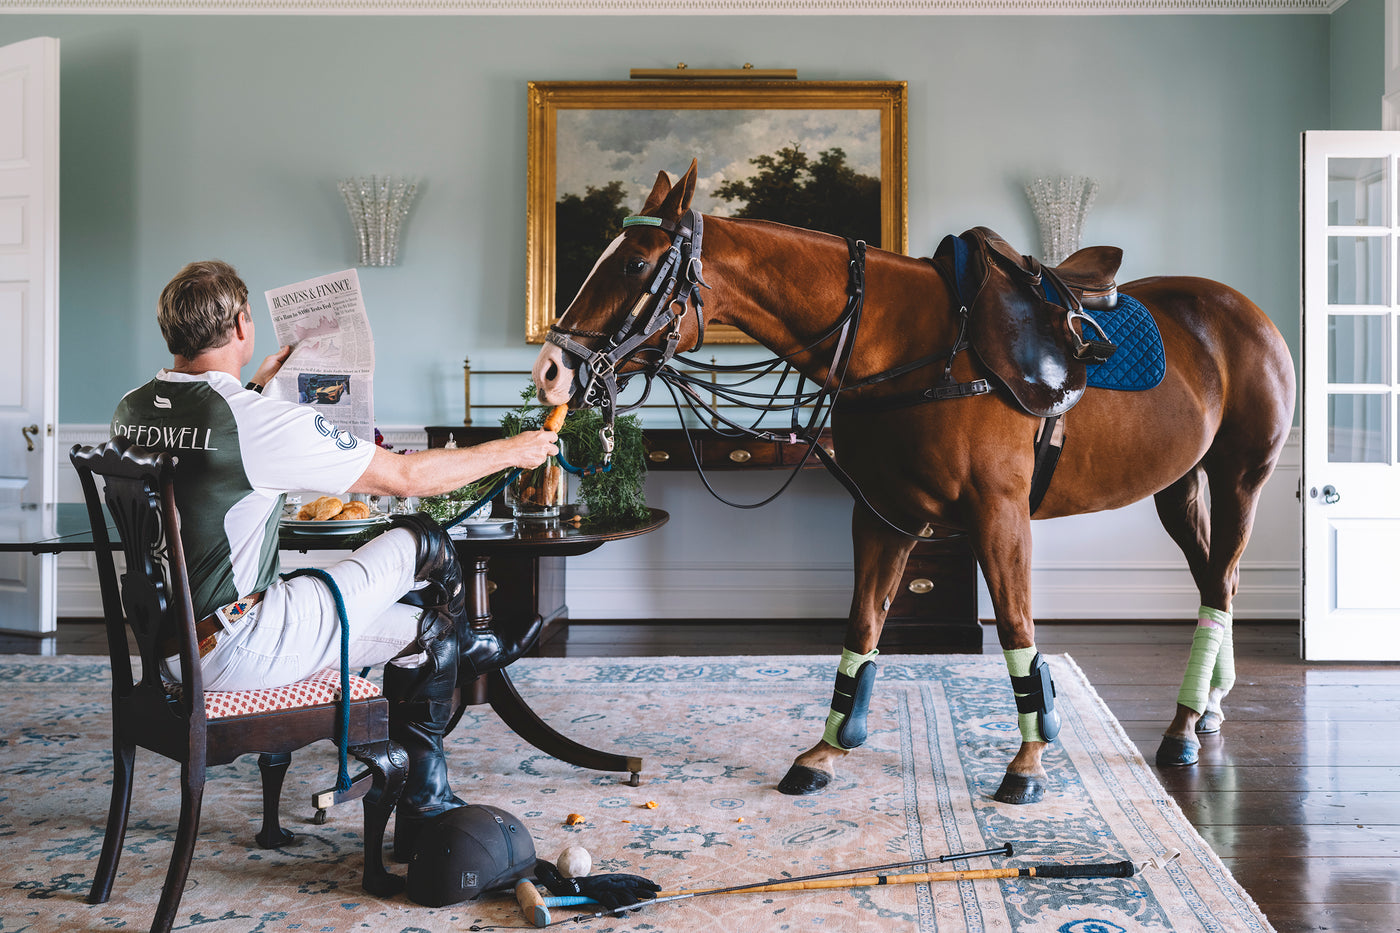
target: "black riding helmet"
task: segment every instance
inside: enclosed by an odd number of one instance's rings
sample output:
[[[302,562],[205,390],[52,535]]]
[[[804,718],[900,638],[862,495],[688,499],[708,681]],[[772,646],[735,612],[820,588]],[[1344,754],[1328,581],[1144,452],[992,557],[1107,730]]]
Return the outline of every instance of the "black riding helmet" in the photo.
[[[534,873],[536,856],[533,839],[521,820],[505,811],[490,805],[472,804],[447,811],[427,822],[421,830],[409,863],[406,892],[410,899],[425,906],[440,907],[475,898],[485,893],[510,886]]]

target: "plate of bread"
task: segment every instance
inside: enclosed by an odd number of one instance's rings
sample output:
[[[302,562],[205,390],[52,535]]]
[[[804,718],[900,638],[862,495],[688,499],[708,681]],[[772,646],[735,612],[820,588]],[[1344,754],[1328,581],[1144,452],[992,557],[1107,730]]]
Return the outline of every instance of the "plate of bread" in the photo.
[[[388,520],[386,514],[373,512],[367,503],[360,501],[345,501],[333,496],[322,496],[301,506],[294,516],[282,518],[282,526],[296,533],[309,534],[349,534]]]

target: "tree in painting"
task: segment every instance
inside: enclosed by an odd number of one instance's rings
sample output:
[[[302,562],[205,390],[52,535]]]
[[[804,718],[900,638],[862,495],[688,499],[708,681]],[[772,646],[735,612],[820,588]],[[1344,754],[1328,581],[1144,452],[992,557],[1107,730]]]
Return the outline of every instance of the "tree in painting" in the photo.
[[[623,182],[615,180],[601,187],[587,186],[584,195],[565,194],[556,201],[556,227],[557,231],[555,317],[561,317],[587,277],[597,259],[621,229],[623,220],[631,212],[623,202],[625,197]]]
[[[859,174],[847,164],[845,151],[839,147],[823,150],[814,161],[795,144],[770,155],[761,155],[749,160],[759,170],[748,179],[725,183],[716,188],[715,197],[742,204],[732,216],[767,220],[864,240],[872,246],[880,246],[881,222],[880,183],[878,178]]]

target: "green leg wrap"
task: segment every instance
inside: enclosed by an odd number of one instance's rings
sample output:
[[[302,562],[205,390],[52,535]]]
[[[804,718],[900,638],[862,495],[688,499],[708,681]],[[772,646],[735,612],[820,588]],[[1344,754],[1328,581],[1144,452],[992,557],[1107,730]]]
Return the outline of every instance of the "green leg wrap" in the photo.
[[[1202,714],[1206,710],[1211,686],[1224,639],[1229,627],[1229,614],[1202,606],[1198,612],[1198,623],[1193,636],[1191,652],[1178,696],[1178,703]],[[1229,664],[1233,680],[1233,657]]]
[[[1234,659],[1232,614],[1201,607],[1200,614],[1211,613],[1214,620],[1221,625],[1223,632],[1220,646],[1212,676],[1210,686],[1214,689],[1218,688],[1224,693],[1228,693],[1235,683],[1236,677]]]
[[[876,672],[875,658],[879,653],[877,648],[862,656],[844,648],[839,664],[831,706],[823,736],[824,741],[838,748],[849,750],[862,744],[866,735],[866,717]]]
[[[1018,710],[1018,723],[1023,742],[1052,742],[1060,731],[1060,719],[1054,708],[1054,689],[1048,666],[1035,646],[1003,651],[1011,680]]]

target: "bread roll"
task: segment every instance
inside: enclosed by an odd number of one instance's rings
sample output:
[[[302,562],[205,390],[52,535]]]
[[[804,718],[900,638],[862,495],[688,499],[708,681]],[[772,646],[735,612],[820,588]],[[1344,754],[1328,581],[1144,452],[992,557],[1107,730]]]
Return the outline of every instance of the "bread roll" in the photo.
[[[360,501],[351,501],[344,504],[344,507],[334,516],[332,520],[354,520],[368,518],[370,514],[370,508],[367,503]]]

